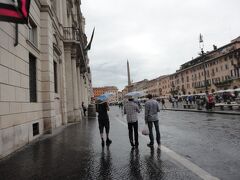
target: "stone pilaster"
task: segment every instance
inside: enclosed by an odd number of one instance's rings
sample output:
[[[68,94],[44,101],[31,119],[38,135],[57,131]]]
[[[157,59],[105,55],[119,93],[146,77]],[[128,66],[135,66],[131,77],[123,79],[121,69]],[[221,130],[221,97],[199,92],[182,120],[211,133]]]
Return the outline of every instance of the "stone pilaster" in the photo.
[[[55,115],[54,96],[54,86],[53,65],[53,39],[52,35],[53,29],[49,12],[41,12],[41,38],[42,40],[40,41],[41,47],[40,45],[41,51],[41,74],[42,78],[41,89],[41,96],[43,104],[43,113],[44,129],[44,133],[51,133],[54,126],[55,118],[54,120]]]
[[[79,101],[78,92],[79,94],[78,87],[78,83],[77,72],[76,61],[76,57],[72,56],[72,72],[73,88],[73,93],[74,111],[75,119],[76,121],[80,121],[80,116]]]
[[[83,101],[86,106],[85,97],[84,99],[85,95],[84,82],[84,77],[83,79],[84,75],[82,73],[80,76],[80,81],[81,91],[81,95],[82,99],[81,97],[82,103]]]
[[[77,74],[78,86],[78,90],[79,104],[79,108],[81,113],[81,117],[83,113],[82,106],[82,101],[83,103],[82,98],[82,93],[81,82],[81,78],[80,69],[81,68],[77,67]],[[81,118],[82,120],[82,117]]]
[[[75,120],[74,112],[73,95],[73,87],[72,68],[71,51],[71,46],[69,45],[65,45],[64,48],[65,54],[64,52],[65,60],[65,66],[66,84],[66,90],[67,112],[67,116],[68,122],[74,122]]]

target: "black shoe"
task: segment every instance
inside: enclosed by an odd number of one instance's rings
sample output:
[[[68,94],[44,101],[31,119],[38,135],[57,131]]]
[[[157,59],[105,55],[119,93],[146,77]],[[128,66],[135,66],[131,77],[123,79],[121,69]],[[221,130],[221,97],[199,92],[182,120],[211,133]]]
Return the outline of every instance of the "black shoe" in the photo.
[[[105,143],[103,139],[102,140],[101,144],[104,148]]]
[[[148,147],[153,148],[154,147],[152,143],[147,144]]]
[[[131,146],[134,147],[135,146],[134,143],[130,142]]]
[[[112,142],[112,140],[108,139],[106,141],[106,145],[109,146]]]

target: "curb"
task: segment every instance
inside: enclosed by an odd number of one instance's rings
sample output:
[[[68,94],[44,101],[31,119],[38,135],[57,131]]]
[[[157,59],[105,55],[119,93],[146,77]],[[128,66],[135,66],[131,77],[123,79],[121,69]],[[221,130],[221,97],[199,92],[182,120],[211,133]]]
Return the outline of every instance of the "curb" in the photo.
[[[166,108],[168,109],[164,109],[162,110],[175,111],[181,111],[192,112],[205,113],[218,114],[233,115],[240,115],[240,112],[230,112],[216,111],[207,111],[203,110],[203,111],[198,110],[194,110],[180,109],[176,109]]]

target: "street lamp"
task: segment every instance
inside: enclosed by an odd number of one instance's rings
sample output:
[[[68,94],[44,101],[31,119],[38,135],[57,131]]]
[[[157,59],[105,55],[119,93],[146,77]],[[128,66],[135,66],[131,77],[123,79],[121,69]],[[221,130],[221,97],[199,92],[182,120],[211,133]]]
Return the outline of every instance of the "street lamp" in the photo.
[[[204,73],[204,79],[205,91],[208,91],[207,84],[206,69],[206,64],[204,58],[204,45],[203,38],[202,34],[200,34],[199,39],[199,46],[201,51],[202,61],[203,59]]]

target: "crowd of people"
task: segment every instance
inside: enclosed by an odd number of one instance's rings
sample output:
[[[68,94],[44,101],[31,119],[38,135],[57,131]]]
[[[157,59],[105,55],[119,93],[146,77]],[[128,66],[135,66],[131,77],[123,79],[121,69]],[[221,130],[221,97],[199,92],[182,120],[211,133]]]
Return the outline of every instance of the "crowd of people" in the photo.
[[[171,104],[173,108],[178,107],[180,103],[188,105],[196,105],[196,108],[200,110],[201,109],[205,108],[208,110],[214,108],[216,103],[225,103],[230,104],[233,102],[240,103],[240,92],[238,91],[228,92],[214,93],[210,93],[207,91],[204,93],[197,94],[193,94],[178,96],[170,96],[168,99],[168,100]],[[163,108],[167,107],[165,105],[164,98],[162,98],[157,101],[162,102],[162,106]]]

